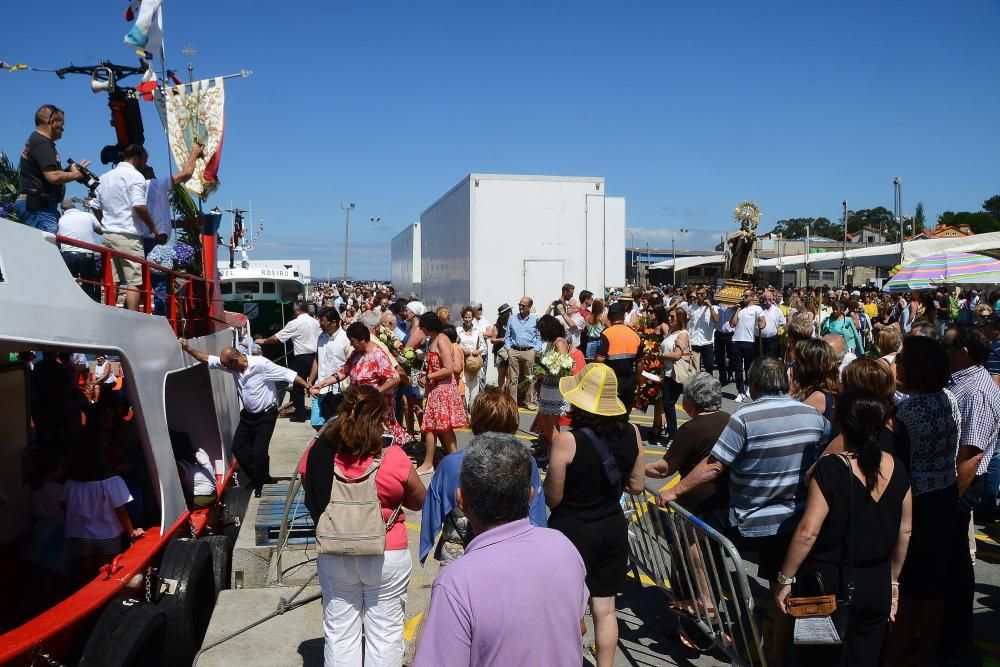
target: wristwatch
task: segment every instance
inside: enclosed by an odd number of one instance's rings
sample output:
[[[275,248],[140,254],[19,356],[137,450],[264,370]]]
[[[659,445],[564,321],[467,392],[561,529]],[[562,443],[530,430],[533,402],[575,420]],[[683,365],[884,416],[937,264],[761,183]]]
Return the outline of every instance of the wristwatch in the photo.
[[[776,579],[779,584],[784,585],[789,585],[795,583],[796,579],[794,576],[788,577],[779,570],[776,575]]]

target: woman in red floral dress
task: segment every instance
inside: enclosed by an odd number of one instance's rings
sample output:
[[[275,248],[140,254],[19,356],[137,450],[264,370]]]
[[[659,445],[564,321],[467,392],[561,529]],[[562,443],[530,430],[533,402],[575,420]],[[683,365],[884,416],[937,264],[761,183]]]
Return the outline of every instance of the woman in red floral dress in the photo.
[[[347,327],[347,336],[354,350],[336,376],[336,381],[341,381],[349,375],[353,385],[365,384],[373,386],[384,396],[387,406],[384,421],[387,432],[394,436],[394,444],[402,446],[412,441],[412,436],[396,421],[394,413],[394,390],[399,382],[399,376],[387,354],[371,340],[370,330],[363,323],[357,322]]]
[[[454,354],[451,342],[443,333],[443,324],[435,313],[429,312],[420,316],[419,326],[431,339],[426,358],[426,368],[421,381],[426,390],[426,402],[421,427],[425,448],[425,460],[417,470],[418,474],[432,473],[436,447],[436,438],[441,438],[445,456],[458,450],[454,429],[466,427],[468,422],[463,404],[454,377]]]

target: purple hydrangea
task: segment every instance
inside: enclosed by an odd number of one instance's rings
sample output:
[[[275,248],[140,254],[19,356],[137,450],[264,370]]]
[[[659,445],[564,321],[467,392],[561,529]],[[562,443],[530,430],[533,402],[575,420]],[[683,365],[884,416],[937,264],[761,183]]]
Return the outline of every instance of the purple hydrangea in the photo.
[[[183,243],[175,243],[174,251],[177,263],[181,266],[189,266],[193,261],[195,257],[195,249],[190,245]]]

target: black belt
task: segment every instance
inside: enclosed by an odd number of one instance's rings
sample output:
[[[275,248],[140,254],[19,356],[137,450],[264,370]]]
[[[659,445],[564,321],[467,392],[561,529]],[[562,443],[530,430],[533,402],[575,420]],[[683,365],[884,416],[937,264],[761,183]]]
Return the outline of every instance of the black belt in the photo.
[[[535,349],[531,346],[512,346],[511,349],[518,351],[526,351],[533,350]]]
[[[243,411],[250,415],[258,416],[268,414],[277,414],[278,410],[278,406],[277,403],[272,403],[267,407],[263,410],[258,412],[252,412],[248,410],[244,409]]]

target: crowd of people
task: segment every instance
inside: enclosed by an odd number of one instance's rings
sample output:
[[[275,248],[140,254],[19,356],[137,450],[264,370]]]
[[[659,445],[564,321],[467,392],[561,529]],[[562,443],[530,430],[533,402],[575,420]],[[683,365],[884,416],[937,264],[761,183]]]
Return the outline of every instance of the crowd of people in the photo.
[[[540,310],[529,295],[499,308],[495,323],[485,318],[481,304],[470,304],[453,323],[446,309],[431,311],[417,299],[397,299],[389,285],[321,286],[315,301],[323,335],[307,378],[314,398],[333,387],[336,407],[320,416],[320,441],[337,443],[330,425],[343,417],[354,390],[339,388],[347,378],[381,396],[380,423],[393,446],[409,447],[423,503],[421,561],[430,554],[449,566],[437,577],[417,664],[530,660],[511,632],[544,633],[550,646],[577,647],[550,664],[578,664],[579,636],[562,627],[505,628],[481,604],[513,613],[539,596],[563,608],[546,620],[582,619],[582,603],[591,605],[598,665],[612,664],[618,634],[613,602],[624,581],[628,547],[619,496],[643,491],[645,480],[681,475],[678,484],[659,492],[660,503],[677,502],[731,538],[773,589],[777,615],[767,643],[770,664],[782,665],[793,637],[792,618],[784,613],[793,596],[852,591],[854,617],[845,641],[838,648],[797,646],[799,659],[834,664],[908,664],[913,652],[928,665],[959,659],[971,645],[974,541],[970,543],[971,514],[984,521],[996,520],[1000,402],[1000,326],[976,292],[900,297],[877,290],[749,289],[739,304],[717,305],[711,286],[631,292],[611,290],[598,298],[569,284]],[[545,539],[539,527],[562,533],[574,552],[552,543],[546,548],[566,575],[582,572],[583,585],[506,576],[504,590],[478,589],[487,552],[493,569]],[[360,585],[366,596],[403,589],[396,573],[384,571],[382,579],[353,574],[325,585],[327,600],[341,600],[339,586]],[[328,652],[341,643],[385,628],[385,623],[327,618]],[[628,425],[628,415],[654,387],[654,427],[644,433]],[[508,437],[518,428],[517,407],[537,411],[531,449]],[[474,444],[457,453],[454,432],[470,421]],[[667,448],[662,460],[647,464],[641,450],[649,443]],[[406,348],[425,352],[420,363],[407,365]],[[732,415],[722,409],[724,390],[738,403]],[[314,515],[323,511],[326,487],[311,502]],[[694,600],[676,607],[675,612],[698,604],[711,612],[711,600]],[[352,374],[363,358],[376,370]],[[394,496],[381,505],[388,514],[400,502]],[[419,430],[424,446],[407,444]],[[689,419],[677,420],[677,399]],[[343,334],[348,311],[355,319]]]

